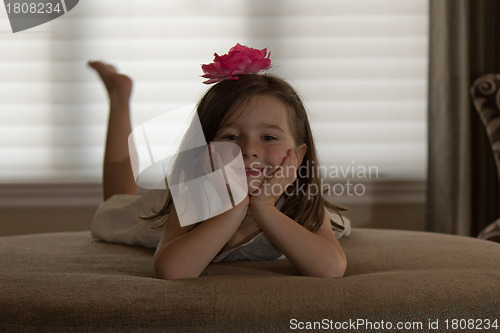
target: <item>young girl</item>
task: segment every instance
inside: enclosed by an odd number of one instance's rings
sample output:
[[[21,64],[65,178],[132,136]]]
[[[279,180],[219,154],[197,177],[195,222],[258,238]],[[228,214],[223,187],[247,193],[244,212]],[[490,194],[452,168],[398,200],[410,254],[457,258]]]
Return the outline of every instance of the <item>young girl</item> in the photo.
[[[202,66],[209,83],[216,83],[204,95],[198,105],[197,112],[206,142],[232,142],[240,148],[245,167],[249,196],[229,210],[195,225],[181,226],[172,198],[168,190],[151,190],[141,196],[137,196],[137,186],[134,181],[127,146],[127,138],[131,131],[129,113],[129,105],[132,83],[128,77],[117,73],[113,67],[99,62],[89,62],[90,66],[98,72],[109,94],[110,110],[103,176],[104,201],[98,209],[91,226],[93,236],[101,240],[156,248],[154,264],[158,277],[165,279],[198,277],[210,262],[237,260],[273,260],[285,256],[303,275],[321,277],[342,277],[346,268],[346,258],[337,238],[350,233],[349,221],[340,217],[335,206],[325,201],[321,194],[307,192],[312,188],[321,189],[320,178],[313,168],[318,165],[315,147],[306,112],[300,99],[292,87],[277,77],[257,73],[271,64],[266,49],[260,51],[237,44],[227,55],[215,56],[214,63]],[[163,229],[151,229],[141,216],[146,216],[148,220],[159,221]]]

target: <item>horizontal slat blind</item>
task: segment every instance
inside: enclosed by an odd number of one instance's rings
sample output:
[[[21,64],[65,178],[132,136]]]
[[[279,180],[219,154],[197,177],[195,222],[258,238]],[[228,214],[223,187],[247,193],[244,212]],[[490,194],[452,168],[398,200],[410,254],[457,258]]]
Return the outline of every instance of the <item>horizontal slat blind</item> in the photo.
[[[166,111],[196,102],[207,87],[202,84],[200,64],[211,62],[214,52],[224,53],[237,42],[259,48],[269,47],[273,64],[271,72],[289,80],[304,98],[313,126],[322,164],[328,166],[377,166],[381,178],[425,178],[426,144],[427,0],[288,0],[284,1],[252,0],[173,1],[85,0],[64,16],[35,28],[12,35],[4,6],[0,11],[0,182],[83,182],[100,180],[108,108],[105,92],[96,76],[84,65],[88,59],[105,59],[135,79],[132,107],[134,126]]]

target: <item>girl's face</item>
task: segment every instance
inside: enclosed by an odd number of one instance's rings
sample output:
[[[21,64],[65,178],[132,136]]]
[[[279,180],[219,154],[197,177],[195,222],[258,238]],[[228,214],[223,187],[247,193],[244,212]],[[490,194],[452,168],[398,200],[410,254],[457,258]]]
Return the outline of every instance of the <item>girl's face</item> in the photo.
[[[297,156],[298,164],[300,165],[307,149],[305,144],[296,146],[290,125],[287,106],[280,100],[274,97],[265,95],[257,95],[252,97],[219,129],[213,141],[218,142],[232,142],[240,147],[244,161],[249,193],[254,192],[262,183],[265,177],[269,177],[283,161],[289,148],[293,148]]]

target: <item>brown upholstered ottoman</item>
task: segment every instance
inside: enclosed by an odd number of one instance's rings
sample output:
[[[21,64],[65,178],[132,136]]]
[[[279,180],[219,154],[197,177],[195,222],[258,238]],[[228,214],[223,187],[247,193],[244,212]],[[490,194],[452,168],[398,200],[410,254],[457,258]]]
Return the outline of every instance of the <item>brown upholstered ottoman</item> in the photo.
[[[389,230],[354,229],[351,236],[341,241],[349,261],[345,278],[328,279],[299,276],[287,260],[268,262],[238,262],[211,264],[199,278],[166,282],[155,278],[152,262],[153,250],[93,241],[88,232],[41,234],[0,238],[0,331],[115,331],[123,329],[164,332],[301,332],[314,328],[332,332],[369,331],[402,331],[396,325],[413,325],[414,331],[429,331],[429,325],[439,325],[439,331],[451,330],[452,323],[463,324],[465,319],[475,319],[474,325],[482,325],[483,331],[488,320],[500,320],[500,244],[463,237],[430,233]],[[464,329],[459,332],[478,331],[477,326]]]

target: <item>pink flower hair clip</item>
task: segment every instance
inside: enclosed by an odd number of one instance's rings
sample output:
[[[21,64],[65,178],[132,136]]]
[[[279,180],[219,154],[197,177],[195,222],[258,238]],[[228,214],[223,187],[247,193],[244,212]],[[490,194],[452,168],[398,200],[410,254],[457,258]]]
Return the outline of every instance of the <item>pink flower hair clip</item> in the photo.
[[[202,83],[209,84],[219,82],[227,79],[234,80],[238,80],[240,75],[247,74],[256,74],[263,70],[268,69],[271,63],[270,56],[267,52],[267,48],[260,50],[241,45],[239,43],[230,49],[228,54],[220,56],[216,53],[214,55],[214,62],[209,64],[202,65],[202,69],[205,74],[201,77],[209,79]]]

